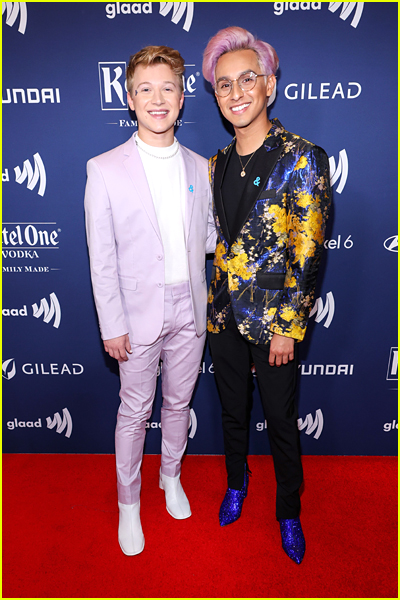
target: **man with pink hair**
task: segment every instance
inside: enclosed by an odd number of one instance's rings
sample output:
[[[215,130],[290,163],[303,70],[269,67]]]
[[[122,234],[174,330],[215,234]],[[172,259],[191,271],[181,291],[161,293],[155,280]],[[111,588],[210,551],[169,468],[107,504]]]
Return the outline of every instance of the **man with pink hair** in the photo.
[[[239,519],[248,488],[249,474],[247,458],[252,385],[251,364],[255,365],[263,408],[268,425],[268,432],[277,483],[276,516],[280,524],[283,550],[299,565],[305,554],[305,541],[299,517],[300,501],[299,490],[303,480],[295,398],[296,377],[298,368],[298,342],[304,338],[309,313],[314,301],[315,285],[331,197],[328,157],[321,148],[285,130],[277,119],[268,120],[267,103],[274,95],[279,62],[275,49],[240,27],[229,27],[218,32],[209,42],[204,53],[203,75],[212,84],[221,113],[233,125],[236,135],[232,142],[209,161],[209,174],[214,196],[214,215],[218,237],[208,301],[208,328],[210,346],[221,403],[228,486],[219,514],[221,527]]]

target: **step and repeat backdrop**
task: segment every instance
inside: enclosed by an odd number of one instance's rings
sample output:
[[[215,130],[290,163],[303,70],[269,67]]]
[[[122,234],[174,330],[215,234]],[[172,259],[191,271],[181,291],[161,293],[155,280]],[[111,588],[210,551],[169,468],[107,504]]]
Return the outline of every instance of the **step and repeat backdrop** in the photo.
[[[178,141],[208,158],[229,142],[233,133],[221,118],[211,89],[201,75],[202,53],[209,39],[221,28],[240,24],[274,46],[280,59],[276,99],[269,109],[271,117],[277,117],[286,128],[325,148],[329,157],[334,199],[316,297],[306,339],[301,345],[298,398],[300,438],[304,455],[391,455],[397,452],[397,241],[397,2],[149,2],[127,3],[77,2],[4,2],[3,7],[3,221],[2,238],[3,302],[3,444],[5,453],[113,453],[119,388],[118,365],[103,352],[92,295],[85,235],[83,203],[87,160],[126,141],[136,129],[135,115],[127,109],[124,73],[129,56],[148,44],[162,44],[178,48],[186,62],[185,103],[175,127]],[[192,404],[188,454],[223,454],[220,409],[209,352],[206,347]],[[255,379],[254,400],[251,422],[250,454],[270,454],[267,431]],[[153,412],[148,427],[145,452],[160,453],[160,381]],[[210,277],[212,257],[207,258],[207,270]]]

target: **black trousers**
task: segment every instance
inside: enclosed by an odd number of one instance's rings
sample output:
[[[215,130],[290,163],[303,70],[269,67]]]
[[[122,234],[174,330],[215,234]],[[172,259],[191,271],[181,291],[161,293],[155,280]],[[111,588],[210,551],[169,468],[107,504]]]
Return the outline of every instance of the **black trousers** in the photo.
[[[231,315],[226,329],[217,334],[209,333],[209,340],[216,381],[222,404],[222,417],[228,486],[233,489],[239,489],[243,486],[244,476],[244,466],[247,460],[249,433],[249,423],[252,400],[253,378],[251,370],[251,362],[255,364],[261,399],[265,416],[277,483],[276,508],[276,516],[278,520],[296,518],[300,511],[299,489],[303,480],[303,474],[300,453],[299,433],[297,423],[298,414],[295,402],[295,392],[298,367],[298,350],[295,344],[295,359],[287,364],[279,367],[269,365],[269,344],[260,346],[249,342],[238,331],[234,317]]]

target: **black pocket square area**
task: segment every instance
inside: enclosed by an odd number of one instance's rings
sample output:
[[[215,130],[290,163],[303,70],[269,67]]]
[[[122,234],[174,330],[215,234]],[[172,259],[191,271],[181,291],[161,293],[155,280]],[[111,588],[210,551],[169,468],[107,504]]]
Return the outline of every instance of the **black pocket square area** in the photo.
[[[259,200],[263,199],[274,198],[276,197],[276,190],[274,189],[268,189],[270,190],[266,190],[262,191],[260,197],[259,195]]]
[[[282,290],[284,287],[285,277],[286,277],[285,273],[265,272],[257,271],[256,276],[257,286],[262,289],[275,290]]]

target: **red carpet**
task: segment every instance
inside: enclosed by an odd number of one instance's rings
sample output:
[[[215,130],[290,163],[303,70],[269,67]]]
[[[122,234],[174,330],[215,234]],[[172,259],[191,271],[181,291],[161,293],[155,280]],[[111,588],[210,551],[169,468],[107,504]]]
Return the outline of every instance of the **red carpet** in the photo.
[[[307,546],[305,558],[300,566],[290,561],[281,548],[279,526],[274,517],[275,484],[271,457],[255,456],[249,459],[252,475],[241,518],[234,524],[221,528],[218,522],[218,509],[225,490],[224,458],[219,456],[189,456],[185,458],[182,480],[192,507],[192,518],[177,522],[166,512],[163,492],[158,489],[159,456],[145,456],[142,471],[142,522],[146,543],[143,553],[134,557],[123,556],[117,541],[118,514],[113,455],[3,455],[3,597],[35,598],[62,597],[111,598],[176,597],[359,598],[397,598],[397,458],[390,457],[303,457],[305,484],[302,500],[302,521]]]

